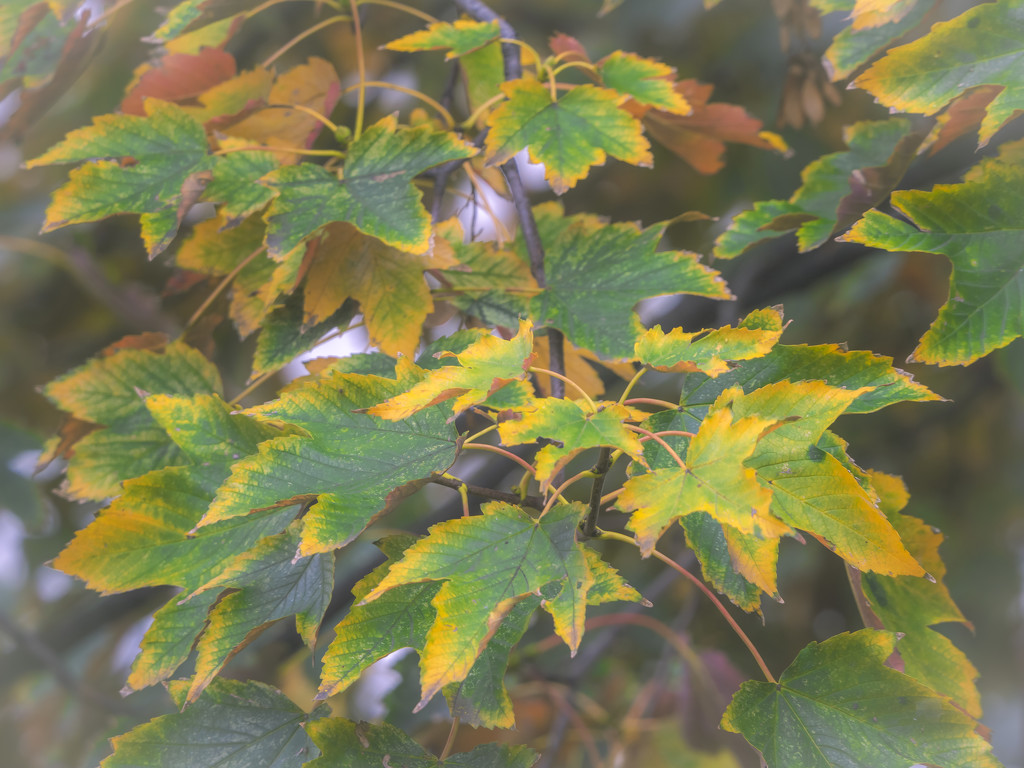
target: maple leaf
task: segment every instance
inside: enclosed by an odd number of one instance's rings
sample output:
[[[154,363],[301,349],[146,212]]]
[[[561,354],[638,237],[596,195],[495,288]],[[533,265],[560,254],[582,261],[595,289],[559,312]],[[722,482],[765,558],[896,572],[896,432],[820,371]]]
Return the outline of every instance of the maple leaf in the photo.
[[[699,263],[696,254],[684,251],[656,251],[657,246],[664,232],[664,224],[642,229],[631,223],[609,224],[597,216],[585,214],[565,217],[558,202],[535,207],[535,217],[545,249],[545,269],[547,286],[530,300],[530,314],[537,326],[548,325],[560,329],[575,344],[609,358],[631,358],[640,332],[633,308],[641,299],[676,293],[686,293],[714,298],[728,298],[732,296],[717,272]],[[520,239],[516,245],[521,251],[524,247]]]
[[[212,179],[203,191],[202,200],[219,203],[218,214],[223,220],[220,225],[221,230],[237,226],[249,216],[265,207],[273,197],[273,190],[256,182],[279,165],[274,153],[251,148],[252,144],[246,140],[223,137],[219,142],[222,149],[234,150],[249,147],[244,151],[234,151],[219,157],[212,173]]]
[[[549,398],[539,398],[529,407],[521,411],[518,419],[502,421],[498,426],[502,444],[517,445],[546,438],[557,442],[542,446],[536,457],[536,478],[543,490],[547,488],[548,481],[574,457],[586,449],[602,446],[609,446],[619,450],[638,461],[642,460],[643,448],[636,434],[627,428],[623,422],[630,420],[640,421],[646,416],[624,406],[609,402],[595,403],[596,410],[577,400]]]
[[[830,66],[829,71],[832,82],[845,78],[877,54],[885,50],[893,43],[918,26],[934,5],[934,0],[911,0],[911,2],[898,4],[886,3],[891,9],[903,4],[898,18],[877,17],[872,27],[856,22],[838,31],[832,39],[824,57]],[[842,12],[847,18],[856,13],[856,19],[866,19],[868,14],[861,14],[856,10],[859,4],[858,0],[811,0],[811,5],[824,13],[836,11]]]
[[[390,765],[403,768],[529,768],[538,760],[538,755],[527,747],[493,744],[482,744],[467,752],[460,753],[441,759],[427,752],[417,743],[396,727],[387,723],[377,725],[363,722],[357,723],[339,718],[309,722],[306,730],[324,755],[305,764],[311,768],[358,768],[371,765]]]
[[[139,653],[132,663],[131,671],[121,693],[126,695],[169,679],[190,656],[197,638],[205,628],[209,611],[219,598],[220,592],[209,591],[185,600],[178,594],[152,614],[152,621],[140,643]]]
[[[281,167],[264,177],[264,182],[275,190],[276,196],[267,214],[268,229],[267,244],[272,255],[282,257],[327,224],[338,221],[348,222],[364,233],[378,238],[388,245],[416,254],[426,253],[430,243],[430,218],[420,201],[421,194],[411,183],[413,178],[424,170],[448,161],[468,158],[476,154],[476,149],[449,133],[436,131],[427,126],[400,128],[394,116],[389,116],[372,125],[350,146],[342,173],[338,177],[320,166],[307,163]]]
[[[586,509],[581,503],[556,506],[542,517],[534,519],[517,506],[496,502],[484,505],[482,516],[455,519],[432,527],[428,536],[412,545],[375,588],[362,598],[361,605],[368,604],[400,585],[426,581],[444,581],[431,603],[438,614],[426,636],[421,659],[421,700],[416,709],[421,709],[444,685],[464,679],[505,616],[515,604],[553,583],[561,588],[556,597],[546,600],[543,607],[554,617],[555,630],[574,653],[582,636],[587,592],[594,580],[580,546],[575,540],[575,530]]]
[[[763,123],[736,105],[724,103],[708,103],[714,86],[687,79],[674,84],[675,91],[691,108],[686,114],[642,107],[638,112],[642,115],[644,127],[653,138],[684,160],[703,175],[717,173],[724,165],[722,158],[725,151],[725,142],[741,143],[760,148],[786,152],[788,148],[780,136],[763,130]]]
[[[234,77],[237,72],[236,62],[232,55],[218,48],[207,47],[195,54],[172,53],[162,57],[155,62],[142,64],[136,71],[121,103],[121,111],[126,114],[145,116],[144,101],[148,98],[177,103],[194,99],[211,88]]]
[[[359,411],[403,389],[400,382],[369,376],[336,373],[287,392],[278,399],[245,412],[262,421],[286,422],[300,428],[304,434],[280,437],[261,443],[258,454],[237,462],[200,524],[204,526],[260,509],[287,506],[301,501],[312,502],[305,514],[300,554],[304,556],[330,551],[351,541],[379,515],[388,510],[432,472],[446,470],[455,460],[456,434],[436,408],[394,424]]]
[[[66,138],[39,157],[27,163],[27,167],[97,159],[72,171],[68,182],[54,193],[42,231],[47,232],[70,224],[100,220],[119,213],[141,213],[142,236],[150,258],[162,252],[174,238],[185,212],[199,197],[215,161],[208,153],[205,130],[175,104],[150,99],[145,102],[146,116],[124,115],[106,115],[95,118],[91,126],[72,131]],[[130,158],[136,162],[128,166],[101,158]]]
[[[270,70],[259,67],[238,74],[203,91],[191,103],[181,106],[194,118],[208,127],[225,126],[229,127],[256,108],[268,102],[270,98],[276,75]],[[252,145],[255,140],[234,137],[241,144]],[[293,119],[304,123],[305,115],[295,115]],[[226,136],[218,139],[222,145],[225,138],[231,138]]]
[[[295,521],[284,533],[262,539],[251,549],[235,557],[217,576],[202,587],[203,593],[211,589],[215,594],[226,588],[238,589],[222,598],[210,612],[207,626],[198,643],[195,675],[187,697],[192,703],[213,679],[237,647],[249,641],[255,628],[262,628],[272,622],[294,615],[296,620],[296,630],[311,649],[315,644],[319,626],[332,594],[334,583],[334,556],[330,553],[296,558],[300,542],[301,522]]]
[[[427,407],[455,398],[452,408],[455,415],[474,405],[484,403],[494,395],[512,390],[512,397],[523,405],[532,397],[532,389],[526,380],[532,357],[533,343],[532,325],[527,321],[521,321],[516,336],[507,341],[492,335],[483,335],[460,353],[441,353],[441,357],[456,357],[459,366],[446,366],[430,372],[406,390],[369,409],[368,413],[390,420],[402,420]]]
[[[670,114],[687,115],[693,111],[684,95],[674,88],[675,70],[662,62],[620,51],[615,51],[597,62],[596,68],[602,83],[605,87],[629,96],[640,105],[655,108]]]
[[[324,237],[318,245],[307,275],[304,292],[304,305],[307,323],[314,323],[332,314],[349,298],[357,299],[365,319],[368,334],[372,343],[388,354],[413,355],[419,340],[424,322],[434,306],[423,271],[437,264],[437,254],[417,256],[386,245],[379,240],[362,234],[350,224],[328,224]]]
[[[198,701],[185,709],[188,681],[172,681],[167,688],[179,711],[158,717],[110,740],[115,752],[101,762],[101,768],[153,767],[187,765],[196,768],[212,768],[218,766],[265,765],[267,755],[276,756],[273,765],[279,768],[298,768],[306,763],[310,752],[316,749],[305,729],[330,713],[325,705],[308,714],[291,702],[285,695],[265,684],[253,681],[217,680]]]
[[[959,185],[937,185],[930,191],[900,191],[893,194],[892,205],[909,219],[911,223],[872,210],[842,239],[892,251],[913,251],[946,255],[953,264],[949,298],[909,359],[943,365],[968,364],[1024,334],[1024,308],[1021,301],[1024,279],[1020,270],[1022,205],[1019,190],[1024,178],[1024,164],[1007,164],[994,159],[981,164],[973,178]]]
[[[925,36],[909,44],[892,49],[855,80],[854,84],[868,91],[884,106],[900,111],[933,115],[970,87],[990,85],[999,87],[1001,92],[987,107],[979,132],[979,146],[985,146],[1000,128],[1024,109],[1024,87],[1019,76],[1024,57],[1024,8],[1015,2],[999,2],[973,7],[951,20],[935,24]]]
[[[706,512],[716,520],[746,533],[776,536],[787,529],[768,515],[773,493],[758,482],[754,470],[744,465],[764,433],[777,422],[770,417],[735,417],[726,403],[710,411],[689,444],[683,464],[631,477],[625,483],[617,504],[624,510],[633,512],[627,525],[635,534],[642,553],[649,556],[663,532],[679,518],[697,511]]]
[[[145,403],[145,394],[188,394],[219,391],[221,386],[216,369],[197,351],[179,342],[165,345],[165,338],[127,337],[98,357],[54,380],[44,388],[45,395],[75,420],[106,428],[91,431],[73,443],[73,451],[68,458],[67,478],[63,489],[73,497],[99,500],[119,493],[121,481],[145,474],[149,470],[181,463],[183,459],[178,447],[155,422]],[[146,344],[152,348],[131,348],[135,343]]]
[[[767,328],[758,328],[741,325],[735,328],[727,326],[721,328],[690,333],[684,333],[680,327],[664,333],[659,325],[647,330],[636,344],[636,357],[640,362],[662,371],[685,372],[701,372],[713,378],[734,368],[728,362],[763,357],[775,346],[783,331],[781,310],[768,310],[778,315],[778,321]]]
[[[769,768],[797,765],[807,768],[827,768],[843,764],[869,765],[881,768],[901,768],[917,762],[956,768],[998,768],[989,744],[975,732],[976,722],[937,693],[884,664],[896,645],[896,633],[863,630],[806,646],[776,683],[749,681],[742,685],[723,716],[721,728],[740,733],[760,752]]]
[[[648,141],[643,137],[640,122],[619,107],[627,97],[615,91],[590,85],[578,86],[555,99],[547,86],[535,80],[520,79],[503,83],[501,88],[507,99],[487,119],[486,154],[488,165],[505,163],[524,148],[528,148],[531,162],[544,164],[546,177],[556,194],[562,194],[587,175],[591,166],[603,164],[608,155],[634,165],[649,166],[652,162]]]
[[[771,488],[771,512],[789,525],[821,536],[838,555],[859,569],[894,575],[924,576],[925,572],[904,546],[898,534],[878,508],[875,500],[840,459],[818,446],[826,429],[865,389],[837,389],[822,382],[799,382],[781,381],[744,394],[739,388],[724,391],[716,403],[729,402],[736,417],[757,417],[775,420],[780,425],[759,441],[747,463],[762,483]]]
[[[795,229],[800,253],[819,247],[835,233],[849,226],[865,211],[882,200],[898,182],[909,164],[922,137],[912,132],[907,119],[897,118],[884,121],[856,123],[845,130],[844,137],[848,150],[822,156],[805,167],[801,174],[803,184],[790,199],[756,202],[753,208],[738,215],[715,241],[715,255],[720,258],[734,258],[759,242],[779,237]]]
[[[498,21],[477,21],[465,19],[460,19],[453,22],[436,22],[429,25],[426,29],[417,31],[387,43],[384,48],[395,51],[412,52],[435,50],[446,50],[446,61],[469,54],[498,39],[502,35]]]
[[[881,497],[880,506],[899,533],[908,550],[933,577],[933,581],[912,577],[890,577],[868,572],[859,574],[859,586],[867,604],[869,626],[897,631],[903,635],[899,647],[904,672],[934,690],[946,695],[973,717],[981,717],[981,701],[975,682],[978,672],[964,654],[946,636],[931,628],[937,623],[956,622],[971,626],[953,600],[943,581],[946,569],[938,553],[943,537],[939,531],[920,520],[900,513],[909,497],[901,479],[872,471],[868,476]]]

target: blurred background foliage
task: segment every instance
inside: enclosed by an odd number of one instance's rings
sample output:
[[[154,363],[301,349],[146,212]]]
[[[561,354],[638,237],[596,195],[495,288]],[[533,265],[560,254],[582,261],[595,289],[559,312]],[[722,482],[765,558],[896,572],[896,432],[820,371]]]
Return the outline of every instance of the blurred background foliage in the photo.
[[[107,738],[171,708],[162,689],[118,696],[150,611],[167,596],[141,592],[102,598],[45,565],[96,510],[55,495],[58,473],[51,467],[33,477],[35,457],[61,420],[37,388],[127,333],[156,330],[176,335],[208,287],[162,297],[173,274],[168,256],[147,262],[133,216],[36,236],[51,192],[63,177],[64,169],[22,170],[21,164],[97,114],[116,110],[135,65],[156,54],[142,39],[160,23],[161,14],[151,0],[137,0],[108,19],[95,55],[59,101],[19,140],[0,140],[0,744],[0,764],[26,767],[95,765],[108,751]],[[842,147],[843,125],[886,115],[865,93],[838,89],[819,122],[792,126],[793,72],[811,77],[836,21],[825,16],[820,38],[792,26],[785,49],[773,4],[762,0],[725,0],[706,12],[699,0],[631,0],[601,19],[598,0],[495,0],[523,38],[540,48],[553,30],[576,36],[596,58],[618,48],[661,58],[681,73],[715,86],[714,99],[739,104],[784,136],[794,151],[790,157],[730,144],[723,171],[705,177],[657,145],[653,171],[610,162],[564,197],[567,209],[649,224],[692,209],[720,219],[676,224],[668,231],[672,246],[706,253],[728,217],[755,200],[789,197],[808,161]],[[1024,765],[1024,645],[1021,583],[1024,567],[1024,349],[1019,341],[966,369],[905,366],[921,381],[952,402],[898,406],[837,425],[860,465],[903,475],[912,493],[908,512],[943,530],[949,589],[976,630],[948,630],[979,669],[986,724],[993,729],[997,755],[1009,766]],[[714,609],[658,568],[610,553],[618,568],[657,603],[649,614],[673,629],[701,659],[702,677],[651,629],[633,625],[590,632],[578,658],[568,665],[565,649],[546,642],[550,626],[530,630],[510,678],[520,725],[513,737],[543,746],[559,728],[568,754],[587,755],[588,740],[603,732],[637,764],[709,766],[749,765],[751,751],[717,752],[734,743],[716,729],[719,713],[738,682],[756,672]],[[870,252],[858,245],[831,243],[799,256],[791,238],[779,238],[730,263],[719,263],[739,299],[725,304],[688,298],[655,302],[644,310],[646,320],[693,330],[732,321],[754,307],[785,304],[788,343],[838,342],[905,360],[946,296],[949,265],[941,257]],[[766,605],[766,624],[747,616],[743,624],[774,669],[782,669],[805,643],[861,626],[841,562],[817,545],[786,541],[780,561],[783,605]],[[316,669],[287,622],[280,622],[237,656],[227,670],[273,683],[307,703],[316,687]],[[449,73],[440,56],[410,57],[376,50],[376,46],[413,29],[413,21],[386,8],[368,8],[369,75],[439,94]],[[258,62],[318,19],[315,4],[283,4],[253,19],[228,45],[242,69]],[[902,186],[921,188],[955,180],[972,161],[976,140],[971,135],[912,167]],[[283,70],[315,54],[353,72],[351,30],[333,24],[277,62]],[[211,341],[230,396],[242,389],[253,348],[222,323]],[[372,546],[360,543],[346,550],[327,627],[340,617],[350,585],[380,558]],[[452,512],[441,492],[414,496],[386,524],[417,529]],[[389,716],[429,744],[443,740],[448,728],[430,708],[415,717],[396,709]],[[389,705],[368,684],[332,703],[341,714],[377,716]],[[581,670],[588,671],[573,707],[531,690],[531,681],[551,676],[575,687]],[[415,685],[415,656],[396,661],[402,687]],[[379,114],[412,106],[387,94],[370,105]],[[926,24],[958,13],[966,3],[940,3]],[[432,0],[421,5],[444,19],[454,15],[448,4]],[[460,749],[481,735],[462,728]],[[319,651],[332,638],[323,631]]]

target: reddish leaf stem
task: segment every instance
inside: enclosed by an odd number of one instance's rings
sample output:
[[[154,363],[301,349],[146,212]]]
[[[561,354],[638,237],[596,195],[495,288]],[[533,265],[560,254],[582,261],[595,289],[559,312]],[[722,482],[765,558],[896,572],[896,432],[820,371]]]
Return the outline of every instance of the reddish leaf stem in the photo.
[[[640,398],[632,398],[623,401],[623,405],[644,404],[659,406],[667,410],[678,410],[680,406],[667,401],[654,398],[638,397]]]
[[[536,469],[522,458],[506,450],[499,447],[486,444],[481,444],[474,443],[470,444],[463,444],[462,449],[466,450],[470,449],[487,451],[499,454],[516,462],[532,475],[536,475]]]
[[[676,452],[660,435],[638,426],[628,424],[624,425],[629,429],[656,441],[668,452],[682,469],[687,470],[686,465]]]

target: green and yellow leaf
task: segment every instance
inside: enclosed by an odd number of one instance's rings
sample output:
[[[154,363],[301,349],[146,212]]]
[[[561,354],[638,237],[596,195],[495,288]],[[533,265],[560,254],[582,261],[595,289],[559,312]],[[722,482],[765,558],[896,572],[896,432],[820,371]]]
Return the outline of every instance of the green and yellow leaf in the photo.
[[[404,36],[388,43],[383,47],[393,51],[412,52],[435,50],[447,50],[445,59],[450,60],[471,53],[496,40],[502,35],[497,20],[488,22],[460,19],[453,22],[434,22],[425,29]]]
[[[599,61],[596,67],[602,83],[605,87],[628,96],[641,105],[661,110],[670,114],[689,115],[692,109],[682,94],[675,89],[675,69],[656,60],[621,51],[615,51]]]

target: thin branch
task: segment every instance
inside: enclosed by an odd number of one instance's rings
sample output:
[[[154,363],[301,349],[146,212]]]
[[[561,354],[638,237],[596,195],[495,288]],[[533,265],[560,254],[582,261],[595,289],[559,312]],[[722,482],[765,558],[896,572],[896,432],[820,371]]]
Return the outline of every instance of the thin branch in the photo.
[[[596,463],[592,470],[595,475],[591,490],[589,505],[590,509],[584,522],[582,531],[584,536],[591,538],[597,536],[597,523],[601,505],[604,482],[610,467],[611,448],[606,446],[601,449]]]
[[[454,478],[435,473],[428,480],[429,482],[456,490],[465,487],[470,494],[518,505],[527,505],[538,509],[542,508],[544,501],[542,497],[529,495],[524,498],[516,493],[502,491],[470,484]]]

